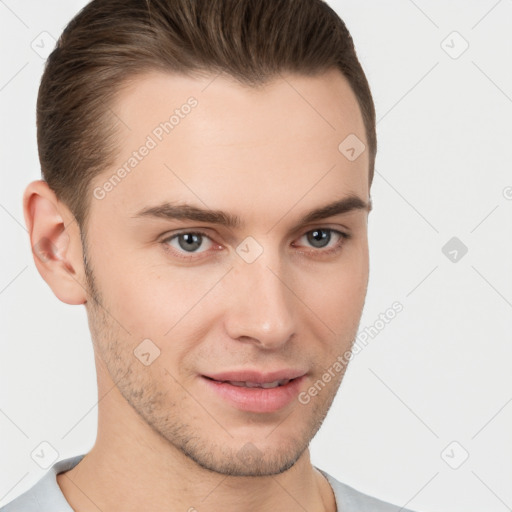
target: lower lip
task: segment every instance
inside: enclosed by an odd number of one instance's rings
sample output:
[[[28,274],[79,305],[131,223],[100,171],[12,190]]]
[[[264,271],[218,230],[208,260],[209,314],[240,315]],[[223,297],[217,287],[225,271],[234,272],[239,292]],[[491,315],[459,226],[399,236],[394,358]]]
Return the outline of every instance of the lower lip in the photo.
[[[289,405],[297,396],[299,392],[301,384],[305,376],[302,376],[292,380],[285,385],[272,388],[253,388],[236,386],[229,383],[217,381],[204,377],[201,378],[211,390],[235,407],[242,411],[262,413],[266,413],[275,412]]]

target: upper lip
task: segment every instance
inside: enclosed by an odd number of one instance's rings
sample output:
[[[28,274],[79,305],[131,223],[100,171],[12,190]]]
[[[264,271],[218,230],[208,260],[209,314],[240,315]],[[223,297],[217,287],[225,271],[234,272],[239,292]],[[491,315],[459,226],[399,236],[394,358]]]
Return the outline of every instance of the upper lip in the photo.
[[[204,374],[204,376],[218,381],[251,382],[258,383],[269,383],[281,380],[289,380],[303,376],[307,372],[297,369],[282,369],[270,372],[263,372],[255,370],[247,370],[229,371],[213,374]]]

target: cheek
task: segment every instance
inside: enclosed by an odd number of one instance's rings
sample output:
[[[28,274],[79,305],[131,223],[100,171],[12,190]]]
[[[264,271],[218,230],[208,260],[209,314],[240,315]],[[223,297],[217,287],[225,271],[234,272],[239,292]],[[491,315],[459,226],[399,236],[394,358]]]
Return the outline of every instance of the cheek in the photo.
[[[346,257],[331,266],[323,268],[321,272],[310,274],[307,280],[303,280],[303,290],[300,297],[319,315],[322,320],[336,332],[342,332],[355,327],[353,323],[358,323],[365,298],[368,281],[368,253],[363,246],[356,251],[353,251]]]
[[[109,305],[109,312],[135,337],[146,337],[160,341],[159,345],[165,346],[170,339],[184,330],[197,330],[206,320],[204,316],[204,307],[208,299],[208,295],[225,271],[204,267],[179,267],[164,263],[153,264],[140,256],[131,258],[126,256],[115,264],[106,260],[102,262],[101,276],[98,275],[98,282]]]

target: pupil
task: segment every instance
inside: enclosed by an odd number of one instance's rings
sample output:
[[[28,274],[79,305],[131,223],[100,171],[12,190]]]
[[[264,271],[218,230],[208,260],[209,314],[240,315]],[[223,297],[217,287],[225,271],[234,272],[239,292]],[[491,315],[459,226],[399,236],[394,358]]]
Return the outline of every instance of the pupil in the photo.
[[[314,230],[308,235],[309,241],[313,246],[318,247],[323,247],[329,243],[331,237],[330,233],[326,230]]]

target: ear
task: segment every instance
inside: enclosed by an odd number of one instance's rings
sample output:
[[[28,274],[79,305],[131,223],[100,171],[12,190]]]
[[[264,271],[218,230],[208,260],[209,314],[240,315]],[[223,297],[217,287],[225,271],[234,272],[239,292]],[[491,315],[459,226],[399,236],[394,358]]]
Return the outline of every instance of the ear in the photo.
[[[68,208],[60,201],[44,180],[38,180],[29,184],[25,190],[23,198],[23,207],[25,220],[28,230],[35,264],[40,274],[60,301],[73,305],[84,304],[87,300],[87,292],[80,231],[75,218]]]

